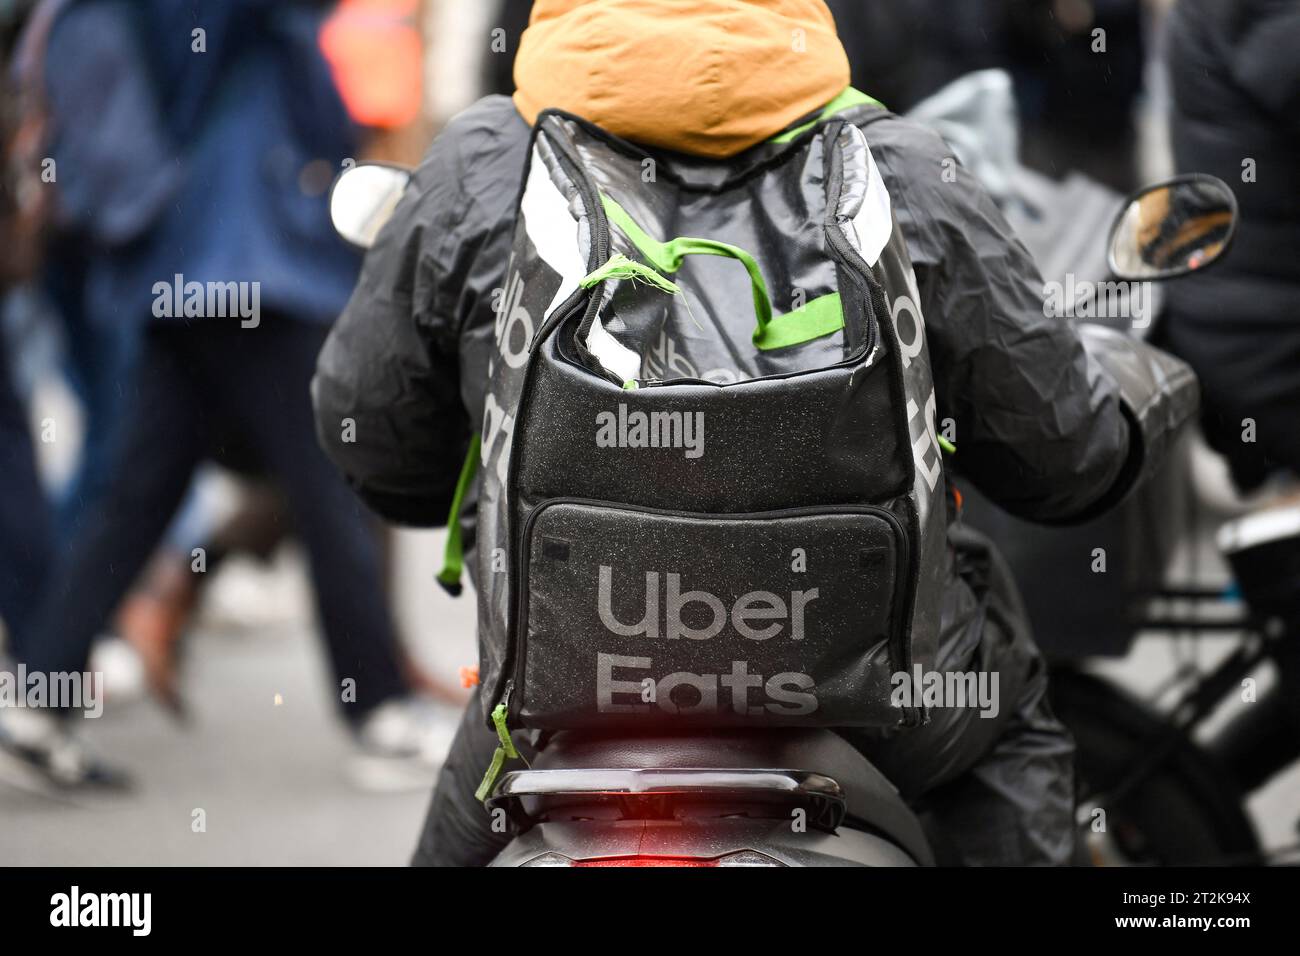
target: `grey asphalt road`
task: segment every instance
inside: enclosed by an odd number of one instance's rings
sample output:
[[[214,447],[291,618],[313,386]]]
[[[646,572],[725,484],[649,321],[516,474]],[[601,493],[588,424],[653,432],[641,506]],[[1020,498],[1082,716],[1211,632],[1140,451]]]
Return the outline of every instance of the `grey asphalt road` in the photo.
[[[104,718],[84,721],[88,742],[135,773],[137,787],[131,795],[64,801],[0,786],[0,865],[403,865],[410,856],[428,798],[428,790],[389,795],[360,792],[346,777],[352,751],[349,735],[333,709],[317,643],[307,627],[239,634],[201,632],[191,640],[186,672],[192,719],[180,727],[149,701],[108,702]],[[197,811],[201,810],[206,832],[194,832]]]

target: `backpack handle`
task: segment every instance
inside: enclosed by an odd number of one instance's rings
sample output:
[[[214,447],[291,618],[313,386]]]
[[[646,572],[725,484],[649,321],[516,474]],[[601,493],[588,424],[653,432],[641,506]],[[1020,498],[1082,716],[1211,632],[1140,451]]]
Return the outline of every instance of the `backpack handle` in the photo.
[[[613,198],[601,193],[602,204],[609,221],[620,229],[637,250],[644,256],[648,263],[661,273],[676,273],[682,266],[686,256],[694,254],[716,255],[738,260],[745,268],[750,279],[756,326],[753,338],[755,345],[760,345],[772,316],[771,303],[765,281],[754,257],[739,247],[716,240],[690,237],[680,237],[664,242],[656,240],[639,227],[627,212]]]
[[[696,254],[720,256],[735,259],[743,265],[749,275],[756,325],[751,341],[759,350],[770,350],[799,344],[837,331],[845,326],[839,293],[820,296],[791,313],[774,316],[766,283],[755,258],[744,249],[721,241],[694,237],[678,237],[662,243],[646,233],[613,198],[601,193],[602,206],[611,224],[618,227],[649,264],[660,273],[677,273],[687,256]]]

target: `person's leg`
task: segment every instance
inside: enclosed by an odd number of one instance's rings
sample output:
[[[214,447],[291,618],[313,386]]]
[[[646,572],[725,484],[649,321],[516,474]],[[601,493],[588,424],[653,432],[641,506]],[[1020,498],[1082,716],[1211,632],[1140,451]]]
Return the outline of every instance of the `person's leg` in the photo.
[[[0,334],[0,617],[12,638],[25,632],[48,572],[53,543],[53,525],[44,489],[39,478],[34,447],[28,424],[27,412],[12,386],[5,342]]]
[[[65,550],[81,531],[83,521],[112,478],[113,455],[122,427],[127,388],[141,347],[141,330],[111,319],[93,318],[81,312],[65,315],[66,375],[81,404],[84,429],[84,437],[75,472],[57,501],[55,517],[59,541]]]
[[[122,427],[115,443],[109,480],[59,564],[29,632],[23,637],[21,658],[31,671],[56,672],[83,671],[92,643],[154,549],[189,484],[195,466],[204,453],[207,424],[204,396],[194,393],[189,358],[195,329],[177,327],[155,327],[150,331],[123,414]]]
[[[491,761],[498,742],[494,732],[485,725],[479,694],[477,688],[466,707],[454,741],[439,776],[411,864],[415,866],[483,866],[488,864],[512,838],[508,828],[493,829],[491,816],[474,795]],[[516,733],[514,740],[521,754],[530,761],[536,753]]]
[[[1046,670],[1040,665],[1025,687],[995,745],[966,774],[926,795],[926,803],[955,858],[951,862],[967,865],[1070,865],[1075,862],[1076,839],[1074,777],[1074,743],[1068,732],[1056,718],[1048,704]]]
[[[843,732],[899,789],[908,802],[927,811],[937,825],[951,860],[967,865],[1071,864],[1075,839],[1072,738],[1052,713],[1046,697],[1047,669],[1030,635],[1026,617],[1008,569],[986,539],[967,528],[951,528],[960,581],[945,593],[937,671],[986,675],[989,689],[996,674],[996,713],[985,714],[977,706],[933,708],[927,725],[884,735],[850,730]]]
[[[355,681],[355,699],[341,700],[345,717],[354,724],[383,702],[409,693],[402,675],[395,629],[382,585],[378,544],[373,521],[317,444],[309,387],[326,328],[264,314],[258,327],[246,330],[236,325],[223,328],[222,343],[208,358],[227,373],[224,401],[272,474],[280,481],[299,534],[308,552],[316,602],[338,689],[347,680]]]

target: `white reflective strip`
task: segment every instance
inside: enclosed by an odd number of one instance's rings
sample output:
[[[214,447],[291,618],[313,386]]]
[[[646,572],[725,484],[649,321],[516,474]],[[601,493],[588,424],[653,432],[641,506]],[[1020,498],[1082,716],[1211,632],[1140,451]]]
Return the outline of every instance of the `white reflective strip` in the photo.
[[[1217,544],[1221,551],[1228,553],[1246,550],[1260,545],[1293,537],[1300,537],[1300,506],[1289,506],[1270,509],[1250,514],[1222,526],[1217,533]]]
[[[640,372],[641,360],[639,355],[622,344],[604,328],[598,314],[587,335],[586,344],[587,348],[603,367],[614,374],[622,382],[637,378]]]
[[[561,276],[560,286],[546,309],[543,321],[578,288],[580,281],[588,272],[580,245],[579,223],[572,215],[567,200],[552,178],[538,150],[534,148],[527,184],[520,205],[526,231],[540,258]],[[604,367],[624,381],[636,378],[640,371],[640,357],[618,341],[603,328],[598,315],[587,335],[587,348]]]
[[[875,266],[892,233],[892,221],[890,197],[868,146],[864,142],[868,165],[868,182],[862,205],[853,221],[854,228],[860,253],[869,265]]]
[[[520,206],[527,234],[541,259],[561,276],[560,286],[545,312],[543,320],[575,290],[587,271],[580,244],[578,221],[574,217],[562,192],[554,182],[538,150],[534,147],[528,180]]]

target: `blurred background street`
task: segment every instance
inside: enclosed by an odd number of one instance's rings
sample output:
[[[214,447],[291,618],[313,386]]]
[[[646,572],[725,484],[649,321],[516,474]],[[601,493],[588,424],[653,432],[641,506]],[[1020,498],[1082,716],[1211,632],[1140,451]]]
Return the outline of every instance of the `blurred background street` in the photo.
[[[128,699],[109,699],[103,719],[82,721],[89,744],[111,754],[136,776],[136,790],[124,795],[61,795],[0,785],[0,865],[405,865],[412,851],[434,781],[431,771],[425,785],[378,793],[358,787],[351,774],[355,746],[328,701],[327,668],[311,629],[309,595],[300,554],[289,548],[269,572],[233,564],[212,588],[212,599],[188,642],[186,656],[189,721],[180,726],[136,688]],[[406,583],[427,593],[435,605],[427,620],[439,622],[415,642],[431,665],[454,675],[459,665],[474,661],[472,603],[451,601],[430,585],[443,533],[404,535],[403,545],[425,556],[426,576]],[[259,621],[246,628],[230,621],[259,598]],[[132,685],[129,653],[118,647],[116,677]],[[206,833],[192,831],[195,809],[206,811]]]

